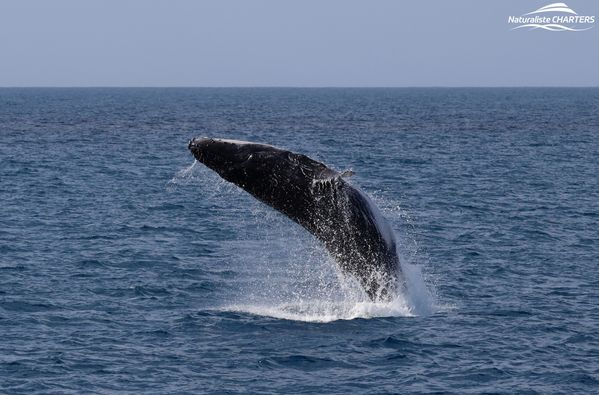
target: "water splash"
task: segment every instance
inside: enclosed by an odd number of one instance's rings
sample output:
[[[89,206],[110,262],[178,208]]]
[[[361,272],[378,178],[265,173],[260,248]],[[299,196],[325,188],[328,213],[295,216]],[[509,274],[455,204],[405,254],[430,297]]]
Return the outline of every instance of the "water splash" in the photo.
[[[228,201],[227,205],[243,207],[243,212],[248,214],[240,217],[237,210],[225,210],[231,213],[232,226],[236,226],[238,237],[234,240],[223,240],[223,248],[230,257],[227,263],[237,276],[227,280],[230,286],[224,292],[219,310],[241,312],[283,319],[311,322],[327,322],[360,318],[424,316],[434,313],[438,308],[432,286],[423,273],[423,257],[414,238],[409,231],[412,227],[408,216],[396,202],[376,196],[371,198],[394,227],[402,230],[401,234],[390,230],[397,243],[402,271],[406,285],[404,291],[388,301],[373,303],[355,278],[343,274],[334,261],[319,242],[300,226],[286,217],[253,198],[240,188],[236,187],[195,163],[178,172],[168,184],[174,186],[191,184],[201,186],[201,199],[218,202]]]
[[[433,288],[426,279],[421,261],[422,256],[409,233],[393,235],[398,239],[398,247],[402,271],[406,284],[404,291],[388,301],[372,301],[354,277],[342,273],[338,266],[318,241],[296,224],[263,204],[257,202],[253,205],[251,217],[247,218],[248,225],[269,223],[268,227],[260,227],[261,231],[258,235],[255,228],[247,236],[251,243],[240,243],[234,254],[241,257],[251,255],[251,261],[242,266],[250,265],[252,269],[241,274],[235,286],[236,290],[221,310],[241,312],[283,319],[310,322],[327,322],[360,318],[427,316],[439,310]],[[392,211],[383,210],[385,217],[397,221],[396,217],[401,211],[396,208]],[[405,244],[411,248],[402,249]]]
[[[311,322],[327,322],[360,318],[427,316],[439,309],[422,272],[422,266],[406,262],[402,264],[402,270],[407,286],[404,293],[397,294],[389,301],[372,301],[354,277],[342,274],[331,258],[323,256],[326,252],[319,253],[316,249],[323,250],[321,246],[315,247],[308,244],[300,254],[306,254],[301,263],[286,263],[284,257],[267,262],[271,265],[279,265],[276,271],[259,264],[253,267],[259,269],[252,278],[246,278],[237,284],[239,292],[233,293],[231,302],[224,305],[221,310],[241,312],[283,319]]]
[[[199,174],[198,170],[199,166],[196,165],[200,162],[194,160],[192,164],[185,168],[180,170],[168,181],[166,185],[169,192],[175,191],[178,186],[191,184],[199,179]]]
[[[369,301],[363,301],[350,303],[344,302],[333,302],[325,300],[315,299],[310,299],[287,303],[258,305],[254,304],[241,304],[228,306],[223,310],[242,312],[281,319],[308,322],[315,322],[324,323],[341,320],[350,320],[360,318],[365,319],[379,317],[392,317],[401,316],[408,317],[414,315],[410,309],[400,297],[390,302],[380,303]]]

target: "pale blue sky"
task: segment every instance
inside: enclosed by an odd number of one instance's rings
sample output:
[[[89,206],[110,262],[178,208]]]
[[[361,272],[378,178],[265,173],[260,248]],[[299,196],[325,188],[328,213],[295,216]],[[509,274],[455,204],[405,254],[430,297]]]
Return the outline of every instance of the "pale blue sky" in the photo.
[[[451,1],[323,0],[170,0],[166,1],[132,0],[0,0],[0,86],[599,86],[599,1],[564,0],[581,15],[597,15],[595,27],[586,32],[509,31],[508,15],[521,15],[554,1],[455,0]]]

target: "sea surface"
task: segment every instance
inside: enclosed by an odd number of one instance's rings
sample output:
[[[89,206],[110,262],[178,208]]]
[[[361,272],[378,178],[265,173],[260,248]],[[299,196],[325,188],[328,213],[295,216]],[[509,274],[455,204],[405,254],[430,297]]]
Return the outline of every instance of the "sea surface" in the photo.
[[[0,394],[184,394],[307,393],[330,394],[369,393],[599,393],[599,89],[99,89],[31,89],[0,89]],[[340,171],[352,169],[356,174],[347,180],[374,199],[394,230],[409,291],[386,303],[370,303],[352,278],[344,277],[322,247],[302,228],[194,161],[186,146],[194,135],[264,142],[306,154]]]

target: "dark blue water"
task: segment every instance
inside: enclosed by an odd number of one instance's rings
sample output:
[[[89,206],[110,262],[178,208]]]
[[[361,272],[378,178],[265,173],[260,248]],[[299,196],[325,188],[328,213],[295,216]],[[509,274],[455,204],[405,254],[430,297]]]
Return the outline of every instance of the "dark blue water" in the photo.
[[[0,98],[0,393],[404,393],[408,392],[589,393],[599,390],[599,89],[1,89]],[[351,280],[340,276],[324,250],[301,228],[194,162],[186,147],[189,138],[200,135],[265,142],[301,152],[341,170],[351,168],[357,173],[350,180],[375,199],[395,230],[411,292],[388,304],[367,302]]]

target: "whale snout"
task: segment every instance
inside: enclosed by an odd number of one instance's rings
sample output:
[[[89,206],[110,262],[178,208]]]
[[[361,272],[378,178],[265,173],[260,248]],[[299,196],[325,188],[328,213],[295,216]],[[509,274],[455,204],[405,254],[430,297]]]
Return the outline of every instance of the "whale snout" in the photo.
[[[203,163],[207,164],[206,162],[209,156],[219,155],[221,152],[220,147],[214,139],[205,137],[197,137],[191,139],[188,144],[188,148],[197,160]]]
[[[206,148],[212,141],[213,143],[213,139],[208,138],[204,137],[197,137],[191,139],[188,144],[188,149],[192,151],[201,150],[199,149]]]
[[[241,165],[246,162],[252,153],[263,151],[279,151],[271,146],[263,144],[252,143],[245,141],[229,139],[225,139],[202,137],[191,138],[188,144],[188,148],[197,160],[205,164],[213,169]]]
[[[207,137],[197,137],[191,139],[188,144],[188,148],[195,158],[197,160],[216,172],[223,178],[228,181],[234,182],[244,176],[249,164],[247,160],[249,156],[255,149],[255,145],[235,140],[209,138]]]
[[[230,166],[231,164],[240,163],[245,160],[244,155],[240,155],[239,148],[239,144],[232,140],[217,139],[205,137],[197,137],[191,139],[188,144],[188,148],[197,160],[214,169],[221,168],[224,166]]]
[[[202,163],[206,163],[206,155],[209,150],[210,144],[211,139],[203,137],[197,137],[191,139],[188,144],[188,148],[195,158]]]

